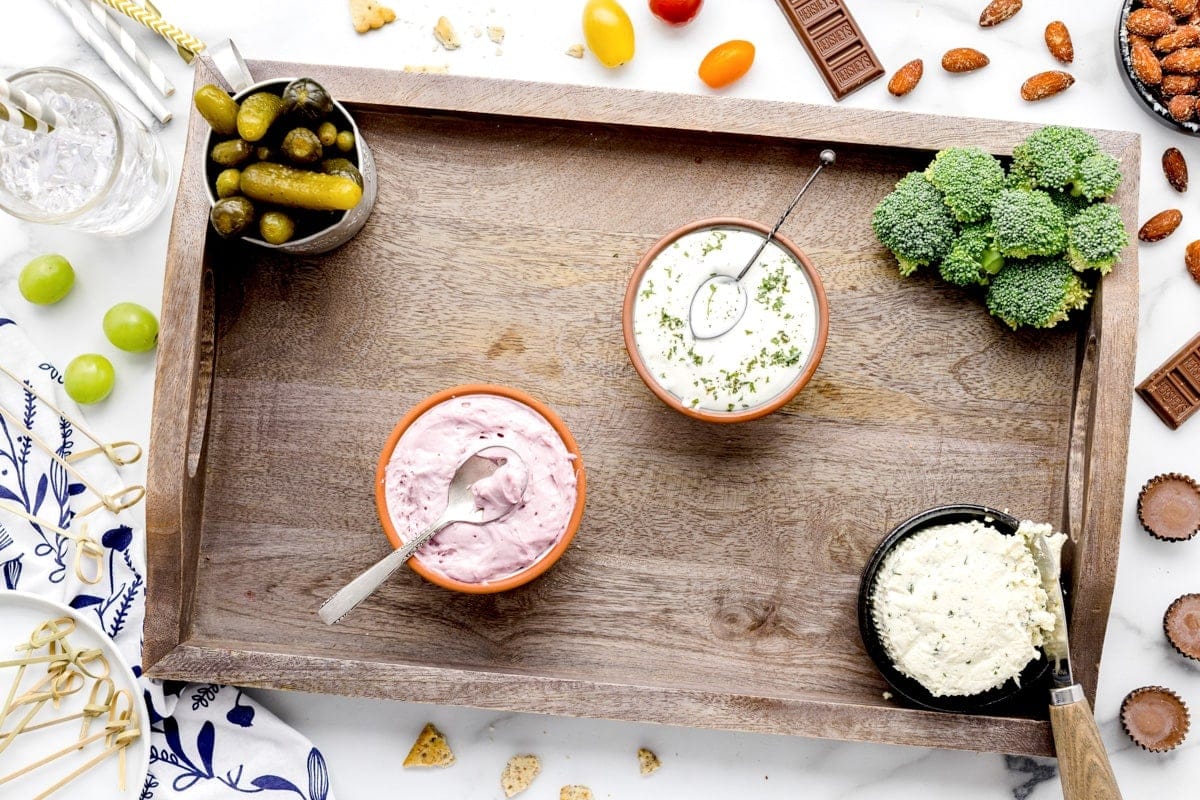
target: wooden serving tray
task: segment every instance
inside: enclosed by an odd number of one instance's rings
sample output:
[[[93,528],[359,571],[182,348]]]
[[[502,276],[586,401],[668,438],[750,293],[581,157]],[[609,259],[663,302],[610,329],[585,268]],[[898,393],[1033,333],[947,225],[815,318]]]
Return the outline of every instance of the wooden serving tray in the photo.
[[[1053,749],[1041,696],[1007,716],[957,716],[909,710],[883,698],[885,684],[861,646],[854,614],[860,571],[883,534],[912,513],[944,502],[980,502],[1060,524],[1071,536],[1072,639],[1077,675],[1093,693],[1116,570],[1137,316],[1137,253],[1131,247],[1082,320],[1061,330],[1015,334],[988,316],[977,298],[928,276],[902,280],[868,226],[871,208],[907,170],[923,167],[937,147],[972,144],[1006,155],[1034,126],[822,106],[259,62],[256,77],[312,75],[351,107],[381,169],[378,205],[360,236],[325,257],[291,258],[210,236],[203,178],[205,123],[193,114],[169,248],[151,446],[148,512],[150,571],[144,657],[149,676],[684,725],[1044,755]],[[588,473],[588,506],[576,541],[555,567],[528,587],[492,597],[449,594],[404,569],[340,625],[328,628],[314,615],[319,603],[389,549],[371,501],[374,464],[391,428],[405,410],[436,390],[480,380],[521,387],[557,409],[579,441]],[[827,145],[838,149],[838,165],[821,176],[785,230],[811,257],[824,281],[831,311],[829,346],[811,384],[784,410],[752,424],[713,427],[671,412],[640,383],[621,344],[620,313],[625,283],[640,255],[666,232],[691,219],[723,215],[773,221]],[[1097,132],[1105,150],[1121,158],[1127,177],[1117,198],[1130,231],[1137,226],[1139,138],[1133,133]],[[201,65],[197,84],[215,80]]]

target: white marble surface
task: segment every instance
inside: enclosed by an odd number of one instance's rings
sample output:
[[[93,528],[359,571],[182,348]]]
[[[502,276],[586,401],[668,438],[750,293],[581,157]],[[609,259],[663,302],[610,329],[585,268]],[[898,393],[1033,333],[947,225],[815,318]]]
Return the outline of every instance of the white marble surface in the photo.
[[[602,797],[922,798],[1060,798],[1051,761],[1007,760],[1002,756],[820,741],[264,692],[259,697],[315,740],[329,759],[336,792],[341,799],[377,796],[500,797],[496,776],[509,754],[528,750],[541,754],[546,771],[526,797],[551,798],[564,783],[587,783]],[[1113,54],[1116,0],[1030,0],[1012,21],[986,32],[974,24],[983,1],[850,0],[863,28],[890,70],[918,55],[926,60],[926,78],[915,93],[898,102],[879,81],[842,102],[846,105],[1132,129],[1143,134],[1142,218],[1168,206],[1185,210],[1183,228],[1163,243],[1141,246],[1141,304],[1137,378],[1157,365],[1200,327],[1200,289],[1182,269],[1183,246],[1200,235],[1191,197],[1174,194],[1157,166],[1164,147],[1177,145],[1200,173],[1200,143],[1169,131],[1143,112],[1122,87]],[[212,42],[231,35],[248,57],[399,68],[406,64],[447,64],[454,73],[704,93],[694,69],[709,47],[728,38],[748,38],[758,45],[758,61],[747,78],[727,91],[735,95],[828,104],[832,101],[771,0],[710,0],[690,27],[671,30],[651,18],[642,0],[626,2],[638,31],[638,57],[619,71],[606,71],[592,59],[574,60],[562,52],[581,38],[578,15],[583,0],[393,1],[400,20],[365,36],[353,34],[343,0],[294,0],[271,2],[157,0],[166,17]],[[1200,474],[1200,421],[1172,433],[1138,400],[1134,401],[1120,568],[1099,688],[1097,716],[1127,798],[1185,796],[1200,778],[1200,730],[1175,753],[1156,757],[1132,747],[1115,722],[1118,704],[1128,689],[1151,683],[1167,684],[1200,709],[1200,669],[1171,652],[1159,628],[1163,609],[1179,593],[1200,590],[1200,543],[1170,545],[1152,540],[1137,526],[1133,502],[1140,484],[1157,472],[1176,470]],[[169,218],[165,213],[144,233],[116,242],[0,218],[0,306],[19,321],[52,358],[62,364],[83,350],[109,351],[98,324],[104,308],[124,299],[159,308]],[[65,66],[88,74],[133,109],[137,103],[45,2],[7,3],[0,32],[0,73],[41,64]],[[115,357],[119,378],[113,397],[89,415],[96,428],[114,437],[148,438],[154,356]],[[1066,21],[1076,40],[1075,86],[1060,97],[1035,105],[1020,101],[1016,88],[1027,75],[1056,66],[1041,44],[1042,28],[1054,16]],[[33,308],[18,298],[16,272],[30,256],[47,251],[63,252],[77,265],[79,284],[65,303],[47,309]],[[447,772],[400,771],[397,760],[426,719],[434,721],[450,736],[460,762]],[[191,74],[160,42],[139,34],[182,90],[168,102],[177,118],[160,132],[176,171],[180,162]],[[991,56],[991,66],[976,75],[950,76],[938,67],[941,52],[953,46],[975,46]],[[439,14],[448,14],[464,34],[464,48],[451,54],[437,49],[429,30]],[[641,744],[657,750],[665,766],[649,780],[638,777],[633,752]],[[488,40],[470,37],[470,25],[503,24],[509,33],[500,53]]]

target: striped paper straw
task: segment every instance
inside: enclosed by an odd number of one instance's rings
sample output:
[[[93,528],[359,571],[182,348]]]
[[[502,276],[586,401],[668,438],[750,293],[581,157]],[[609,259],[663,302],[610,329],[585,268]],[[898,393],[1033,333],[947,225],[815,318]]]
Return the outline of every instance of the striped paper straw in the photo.
[[[22,90],[13,86],[7,81],[0,77],[0,100],[11,107],[15,106],[34,119],[43,123],[48,131],[63,125],[62,121],[53,110],[42,105],[41,101]]]
[[[157,13],[131,0],[98,0],[108,6],[135,20],[158,33],[181,49],[181,55],[190,62],[188,55],[193,56],[207,47],[204,42],[162,19]]]
[[[42,121],[33,117],[23,110],[0,100],[0,119],[20,127],[25,130],[40,133],[47,133],[54,128]]]
[[[97,53],[138,99],[160,122],[165,123],[172,119],[172,114],[161,102],[155,94],[155,90],[135,71],[126,64],[112,44],[91,26],[83,15],[67,0],[48,0],[69,22],[76,31]]]
[[[121,48],[139,68],[146,77],[163,96],[170,96],[176,90],[163,71],[120,24],[111,11],[109,11],[96,0],[91,0],[87,4],[93,16],[117,42]]]

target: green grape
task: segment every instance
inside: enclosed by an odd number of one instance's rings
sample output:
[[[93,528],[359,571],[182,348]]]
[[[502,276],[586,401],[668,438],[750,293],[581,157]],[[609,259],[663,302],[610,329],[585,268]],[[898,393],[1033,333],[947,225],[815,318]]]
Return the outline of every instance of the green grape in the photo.
[[[107,338],[115,347],[128,352],[143,352],[153,349],[157,342],[159,324],[153,313],[144,307],[135,303],[123,302],[115,305],[106,312],[103,319],[103,329]]]
[[[34,258],[23,267],[19,275],[18,282],[19,291],[28,302],[40,305],[54,304],[63,299],[70,291],[74,284],[75,274],[71,265],[63,256],[55,254],[46,254]]]
[[[64,387],[68,395],[79,404],[90,404],[99,402],[108,396],[114,386],[115,374],[113,366],[106,357],[96,354],[85,354],[77,357],[68,364],[64,374]]]

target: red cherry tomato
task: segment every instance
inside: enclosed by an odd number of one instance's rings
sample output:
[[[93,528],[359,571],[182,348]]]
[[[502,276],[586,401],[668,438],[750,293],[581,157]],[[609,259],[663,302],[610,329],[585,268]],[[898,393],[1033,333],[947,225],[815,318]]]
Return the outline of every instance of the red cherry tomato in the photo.
[[[744,76],[752,66],[755,55],[755,47],[751,42],[743,40],[732,40],[719,45],[709,52],[702,61],[698,70],[699,77],[710,87],[719,88],[729,85]]]
[[[669,24],[676,25],[683,25],[691,21],[699,12],[704,0],[649,0],[649,8],[653,14]]]

